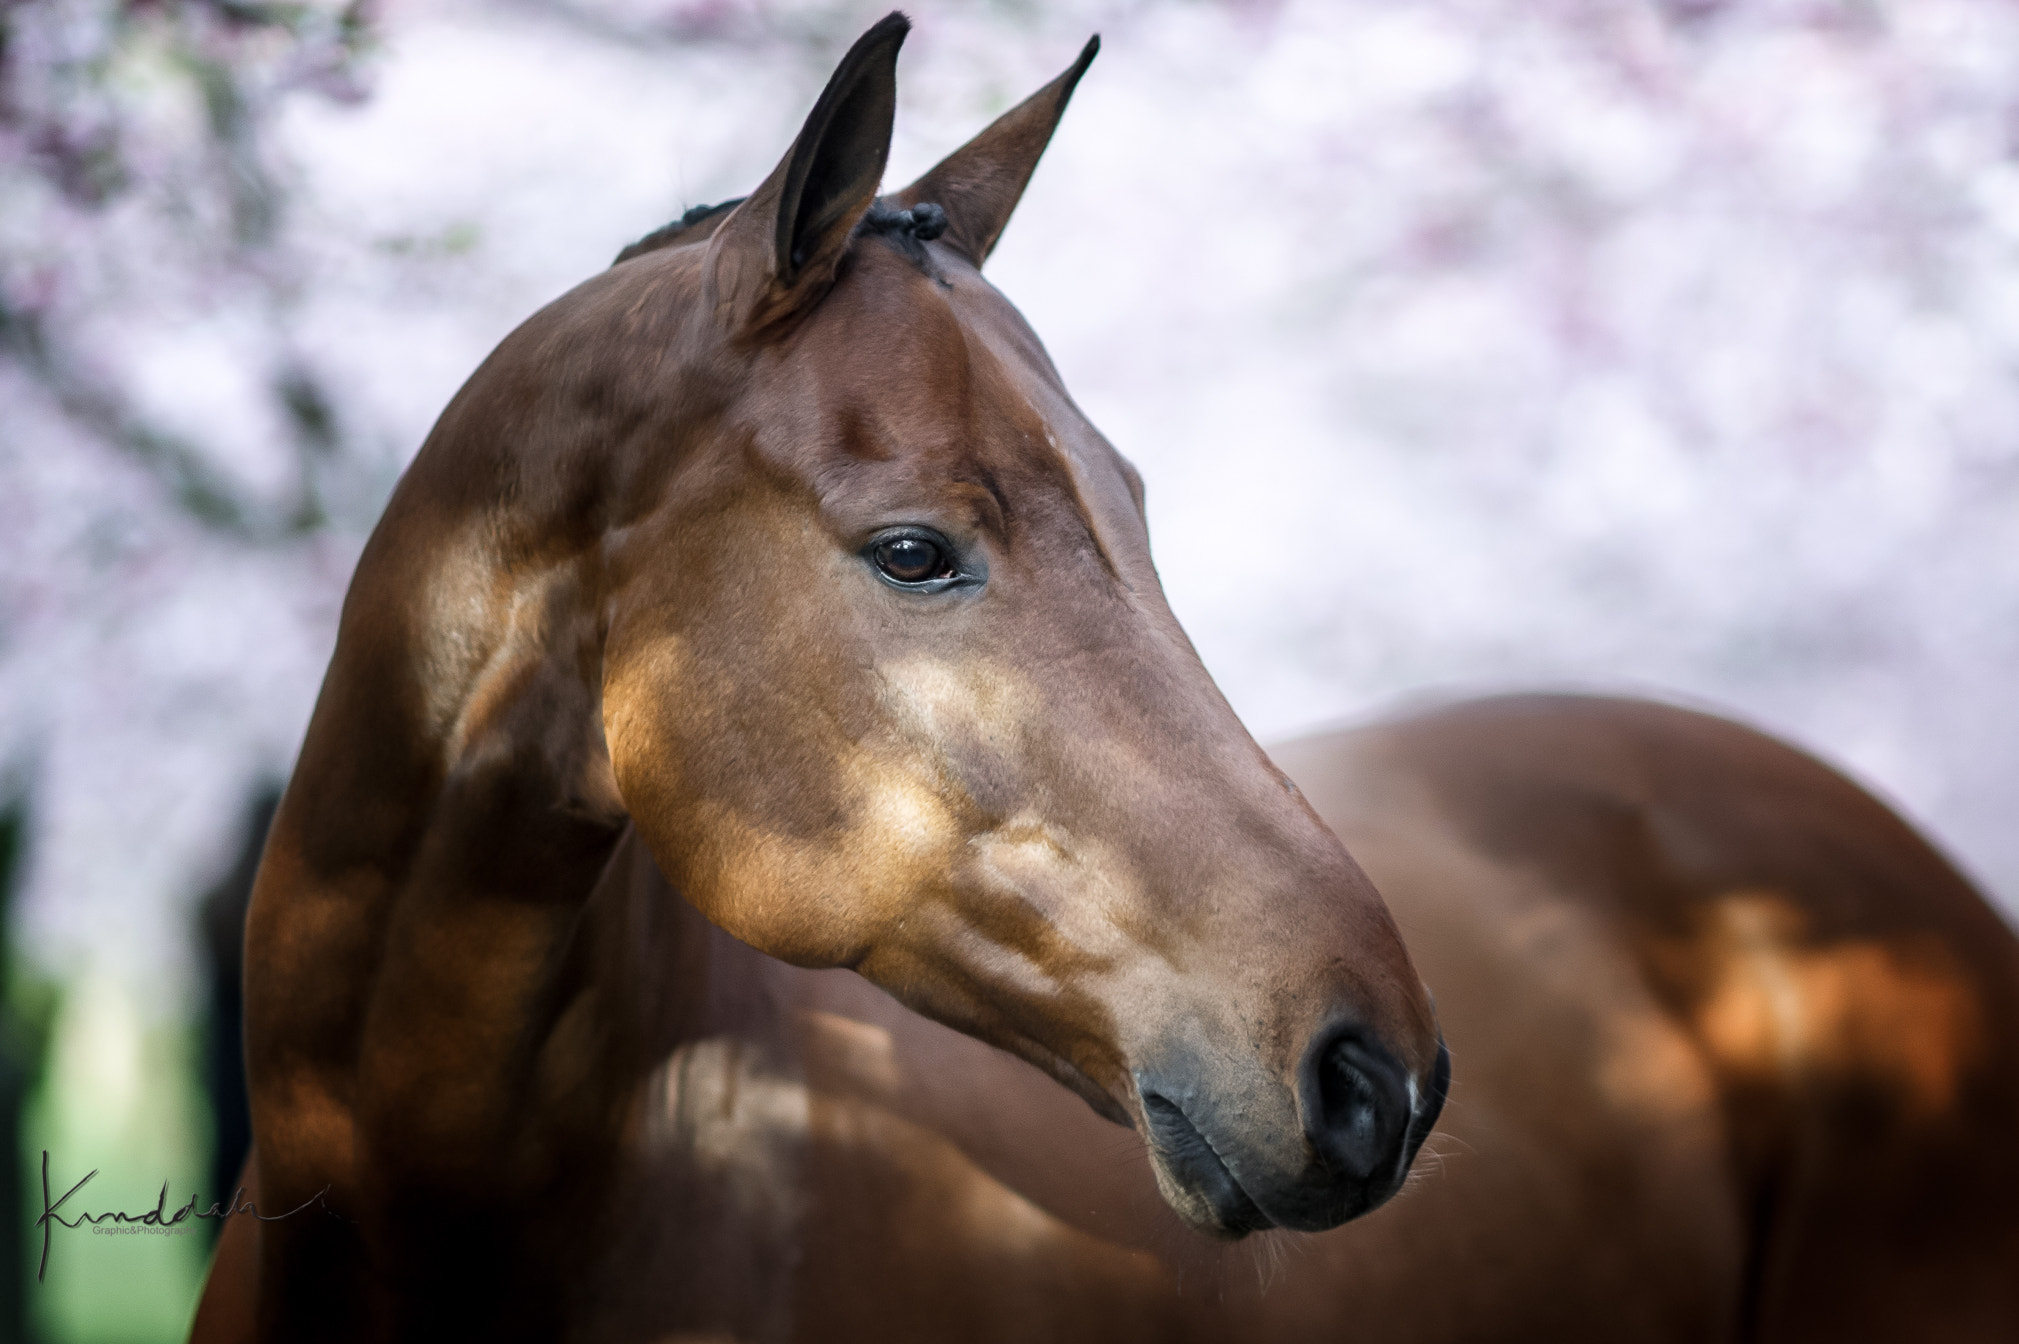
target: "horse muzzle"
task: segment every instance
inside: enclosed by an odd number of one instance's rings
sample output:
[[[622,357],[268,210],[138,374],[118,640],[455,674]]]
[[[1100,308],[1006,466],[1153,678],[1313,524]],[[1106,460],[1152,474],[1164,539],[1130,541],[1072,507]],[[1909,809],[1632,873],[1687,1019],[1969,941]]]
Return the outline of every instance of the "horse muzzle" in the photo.
[[[1396,1192],[1441,1112],[1450,1082],[1449,1054],[1440,1038],[1430,1075],[1419,1081],[1371,1035],[1353,1027],[1320,1034],[1296,1070],[1295,1109],[1302,1131],[1287,1143],[1264,1118],[1272,1110],[1289,1111],[1224,1087],[1206,1085],[1207,1070],[1177,1062],[1137,1076],[1143,1124],[1159,1186],[1176,1211],[1198,1230],[1229,1240],[1272,1227],[1322,1232],[1378,1207]]]

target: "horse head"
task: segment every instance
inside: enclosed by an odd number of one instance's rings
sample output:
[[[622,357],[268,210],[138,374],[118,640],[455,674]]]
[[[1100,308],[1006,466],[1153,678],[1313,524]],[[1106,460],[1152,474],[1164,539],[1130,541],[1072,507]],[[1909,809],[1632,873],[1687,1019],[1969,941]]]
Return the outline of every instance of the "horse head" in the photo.
[[[1094,50],[905,190],[880,198],[905,20],[892,14],[849,51],[778,168],[747,198],[656,234],[510,338],[444,417],[444,442],[510,435],[521,447],[508,489],[517,509],[594,554],[596,609],[579,655],[600,695],[604,782],[670,882],[708,919],[753,947],[801,967],[851,967],[913,1009],[1023,1057],[1147,1140],[1162,1191],[1191,1226],[1229,1238],[1269,1226],[1322,1230],[1373,1207],[1396,1190],[1443,1102],[1448,1068],[1428,998],[1378,893],[1229,709],[1168,607],[1150,557],[1139,476],[1077,409],[1033,332],[980,272]]]

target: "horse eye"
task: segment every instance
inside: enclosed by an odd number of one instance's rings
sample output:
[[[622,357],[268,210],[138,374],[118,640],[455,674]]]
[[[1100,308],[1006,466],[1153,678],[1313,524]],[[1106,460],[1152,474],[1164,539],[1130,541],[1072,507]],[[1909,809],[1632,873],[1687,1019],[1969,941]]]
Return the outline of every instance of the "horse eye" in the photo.
[[[882,573],[897,583],[914,584],[947,574],[951,567],[941,546],[927,538],[915,536],[898,536],[878,543],[872,550],[872,559]]]

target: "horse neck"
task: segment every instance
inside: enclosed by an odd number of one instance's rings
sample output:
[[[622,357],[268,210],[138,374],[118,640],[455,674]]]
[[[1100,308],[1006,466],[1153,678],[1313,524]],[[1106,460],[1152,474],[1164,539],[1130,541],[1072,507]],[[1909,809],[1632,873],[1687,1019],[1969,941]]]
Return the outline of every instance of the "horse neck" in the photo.
[[[641,1009],[639,955],[675,960],[689,925],[651,915],[647,887],[612,865],[627,825],[601,736],[598,545],[556,545],[492,512],[453,517],[430,500],[425,477],[405,483],[358,567],[328,678],[270,842],[249,927],[248,1052],[262,1170],[279,1198],[334,1185],[369,1203],[394,1189],[520,1197],[562,1178],[551,1168],[608,1141],[651,1050],[640,1033],[679,1015],[675,1002]]]

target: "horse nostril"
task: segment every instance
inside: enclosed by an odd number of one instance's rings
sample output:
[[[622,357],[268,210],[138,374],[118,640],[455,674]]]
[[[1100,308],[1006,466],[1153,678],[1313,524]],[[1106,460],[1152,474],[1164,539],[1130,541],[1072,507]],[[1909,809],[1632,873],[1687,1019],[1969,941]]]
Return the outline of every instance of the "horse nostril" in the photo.
[[[1396,1166],[1407,1135],[1411,1114],[1405,1069],[1385,1049],[1352,1030],[1332,1038],[1309,1055],[1307,1066],[1316,1076],[1306,1079],[1307,1129],[1321,1159],[1335,1174],[1362,1183]]]

